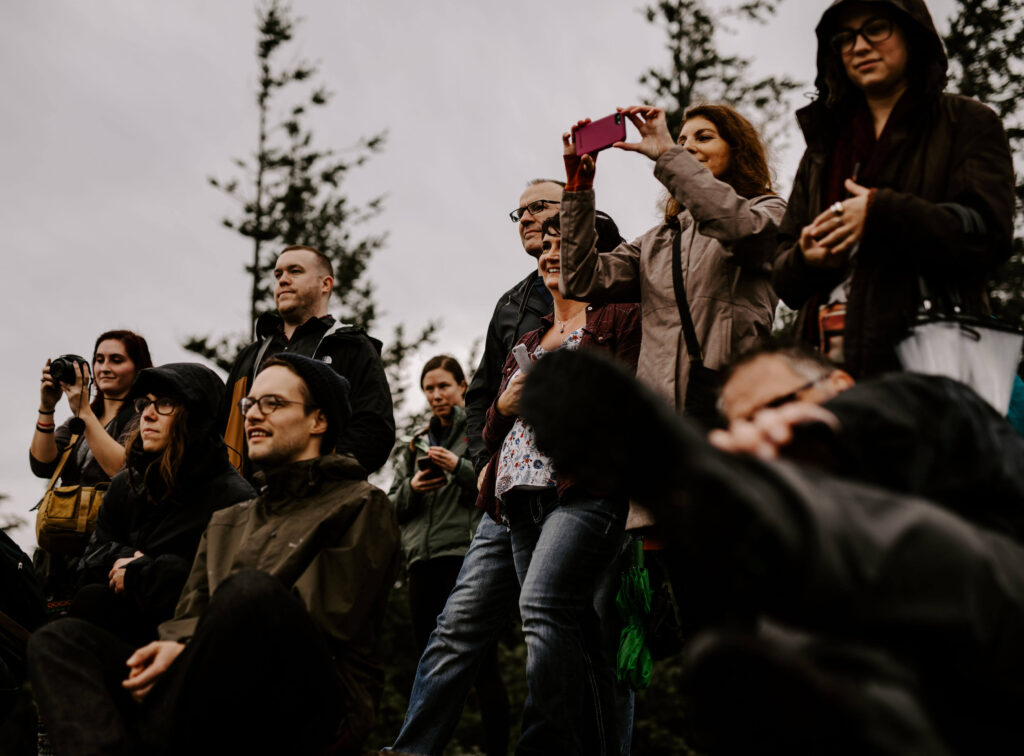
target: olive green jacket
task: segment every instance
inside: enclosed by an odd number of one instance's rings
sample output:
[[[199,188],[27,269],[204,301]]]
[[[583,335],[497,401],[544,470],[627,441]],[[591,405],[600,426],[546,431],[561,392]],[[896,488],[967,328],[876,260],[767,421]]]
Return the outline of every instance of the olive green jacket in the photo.
[[[455,406],[452,424],[440,445],[461,457],[455,472],[446,474],[446,483],[442,488],[426,493],[418,493],[412,490],[410,482],[417,470],[416,459],[426,455],[414,449],[412,442],[404,448],[398,459],[394,480],[388,495],[394,504],[401,533],[403,551],[410,566],[419,561],[444,556],[464,556],[483,512],[474,505],[477,495],[475,468],[467,456],[466,412],[464,408]],[[432,417],[430,429],[425,429],[413,437],[413,442],[432,429],[436,439],[444,432],[440,422]]]
[[[375,706],[383,685],[384,673],[376,652],[379,628],[398,566],[398,533],[393,508],[384,493],[365,481],[365,470],[349,456],[329,455],[256,475],[260,497],[216,512],[208,525],[172,620],[159,625],[160,639],[187,642],[212,595],[224,580],[241,569],[259,569],[280,579],[302,600],[313,619],[326,636],[345,691],[350,730],[361,740],[373,727]]]

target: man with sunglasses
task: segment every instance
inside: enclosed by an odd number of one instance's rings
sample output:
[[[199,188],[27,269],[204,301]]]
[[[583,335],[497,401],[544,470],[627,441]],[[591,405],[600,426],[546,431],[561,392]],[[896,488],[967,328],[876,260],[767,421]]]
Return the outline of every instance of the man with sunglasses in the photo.
[[[241,405],[250,457],[261,466],[259,497],[218,511],[208,524],[173,618],[159,626],[160,639],[137,650],[90,624],[69,618],[49,625],[30,640],[30,676],[57,753],[317,753],[356,754],[373,725],[375,706],[383,685],[383,669],[375,649],[388,594],[398,568],[398,533],[393,507],[385,494],[365,481],[365,469],[349,456],[332,453],[351,416],[348,382],[323,362],[287,352],[267,361]]]

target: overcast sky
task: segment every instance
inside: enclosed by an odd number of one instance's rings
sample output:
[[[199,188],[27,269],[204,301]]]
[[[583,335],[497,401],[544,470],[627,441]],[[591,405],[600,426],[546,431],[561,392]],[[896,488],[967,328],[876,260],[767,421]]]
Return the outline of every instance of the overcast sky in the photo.
[[[247,242],[219,222],[236,208],[206,182],[209,175],[233,176],[232,158],[251,155],[256,140],[255,4],[249,0],[155,2],[42,0],[5,3],[0,31],[0,86],[5,98],[0,130],[0,213],[9,277],[3,303],[1,384],[13,407],[0,430],[0,492],[11,495],[1,511],[26,514],[45,488],[28,470],[27,451],[36,415],[40,371],[47,357],[69,352],[88,355],[97,334],[111,328],[132,328],[147,337],[156,364],[196,359],[179,346],[188,334],[247,330]],[[629,0],[402,1],[392,0],[295,0],[293,7],[303,20],[284,56],[315,61],[335,100],[315,120],[315,138],[320,146],[342,149],[368,134],[388,130],[386,150],[348,178],[344,189],[355,202],[386,194],[385,211],[366,232],[387,231],[390,237],[369,268],[383,316],[373,334],[386,342],[397,322],[413,329],[433,317],[444,321],[436,348],[464,357],[483,333],[497,296],[531,269],[508,215],[529,178],[561,175],[560,133],[579,117],[599,117],[640,100],[639,74],[667,62],[662,36]],[[806,83],[791,105],[801,105],[813,79],[813,29],[826,1],[784,0],[777,18],[765,27],[745,24],[721,38],[722,48],[755,56],[755,75],[788,74]],[[629,238],[657,223],[659,190],[646,157],[613,151],[602,155],[596,185],[599,206],[611,213]],[[775,157],[784,192],[803,146],[793,129],[790,148]],[[942,30],[954,0],[930,1],[931,10]],[[16,536],[26,548],[35,540],[27,529]],[[68,415],[62,401],[57,422]]]

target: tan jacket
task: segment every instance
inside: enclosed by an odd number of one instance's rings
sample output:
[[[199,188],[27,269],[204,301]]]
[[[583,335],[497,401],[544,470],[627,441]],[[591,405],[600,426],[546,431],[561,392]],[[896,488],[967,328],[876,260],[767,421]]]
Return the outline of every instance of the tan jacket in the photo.
[[[609,253],[597,254],[594,224],[595,199],[593,190],[564,193],[561,206],[561,267],[560,288],[564,296],[594,302],[641,302],[644,335],[636,375],[681,411],[685,400],[689,361],[673,287],[671,262],[673,234],[681,233],[683,279],[705,365],[715,370],[724,367],[731,358],[771,332],[777,298],[770,284],[771,266],[777,248],[776,233],[787,203],[779,196],[767,195],[748,200],[717,178],[679,145],[665,152],[655,164],[655,176],[684,208],[674,224],[659,225],[632,242],[625,242]]]
[[[281,579],[302,600],[313,619],[328,639],[346,695],[350,730],[360,739],[372,729],[375,704],[383,684],[383,670],[376,655],[377,633],[399,562],[399,536],[393,507],[385,493],[365,481],[365,470],[350,456],[330,455],[257,475],[256,482],[262,484],[259,497],[216,512],[207,527],[172,620],[159,625],[160,639],[187,641],[218,586],[233,573],[243,569],[259,569]]]

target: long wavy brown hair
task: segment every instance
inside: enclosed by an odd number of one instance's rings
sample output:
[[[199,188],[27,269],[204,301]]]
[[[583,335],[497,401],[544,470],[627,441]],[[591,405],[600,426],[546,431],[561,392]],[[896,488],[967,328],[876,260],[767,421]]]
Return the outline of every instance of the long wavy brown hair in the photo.
[[[134,468],[132,461],[132,449],[138,444],[141,449],[140,424],[136,423],[125,443],[129,459],[128,466],[130,476],[140,475],[145,485],[148,498],[152,501],[159,502],[168,498],[174,489],[182,466],[188,441],[187,409],[183,403],[179,403],[174,415],[167,444],[161,452],[141,470]]]
[[[714,124],[722,138],[729,145],[729,163],[720,180],[725,181],[740,195],[747,199],[766,194],[774,194],[765,145],[754,126],[734,109],[724,104],[700,104],[685,112],[683,124],[696,117],[702,117]],[[683,209],[673,197],[666,200],[665,223],[672,222]]]

